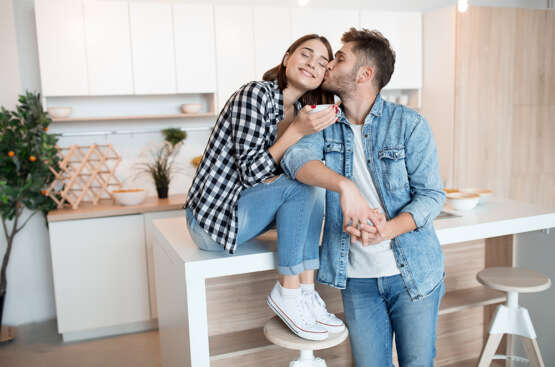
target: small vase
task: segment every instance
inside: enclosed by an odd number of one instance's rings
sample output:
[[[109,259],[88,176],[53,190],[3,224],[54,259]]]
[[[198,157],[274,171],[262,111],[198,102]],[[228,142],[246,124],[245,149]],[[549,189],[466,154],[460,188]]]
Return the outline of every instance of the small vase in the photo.
[[[160,199],[166,199],[168,196],[168,186],[156,186],[156,188],[159,200]]]

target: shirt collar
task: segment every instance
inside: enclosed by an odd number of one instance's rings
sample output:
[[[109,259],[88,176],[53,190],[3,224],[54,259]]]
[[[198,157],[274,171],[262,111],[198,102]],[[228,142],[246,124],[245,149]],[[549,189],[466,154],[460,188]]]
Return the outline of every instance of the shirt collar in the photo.
[[[382,115],[383,105],[384,103],[380,93],[379,92],[376,96],[375,100],[369,114],[365,119],[365,123],[368,122],[368,119],[370,115],[372,115],[378,117]],[[339,107],[339,121],[342,122],[350,124],[350,123],[347,119],[342,109],[342,104],[340,104]]]

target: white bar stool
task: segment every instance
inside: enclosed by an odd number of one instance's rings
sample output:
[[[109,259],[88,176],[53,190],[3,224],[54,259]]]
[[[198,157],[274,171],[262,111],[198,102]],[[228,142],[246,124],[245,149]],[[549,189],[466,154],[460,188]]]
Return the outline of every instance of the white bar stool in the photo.
[[[274,316],[264,325],[264,334],[269,341],[277,345],[288,349],[299,350],[300,354],[299,358],[290,362],[289,367],[326,367],[326,362],[322,359],[314,356],[313,350],[319,350],[333,347],[342,343],[348,336],[348,331],[346,327],[342,333],[330,333],[327,339],[319,341],[307,340],[299,337],[292,332],[283,322],[278,316]]]
[[[547,276],[528,269],[508,267],[494,267],[484,269],[477,274],[477,280],[488,287],[498,290],[507,292],[507,303],[498,307],[489,329],[489,336],[482,350],[477,367],[485,367],[490,365],[492,359],[502,359],[522,361],[529,361],[531,366],[544,367],[544,365],[536,339],[536,334],[527,309],[518,305],[518,293],[527,293],[538,292],[548,289],[551,285],[551,281]],[[516,356],[494,355],[501,341],[503,334],[519,335],[529,360]]]

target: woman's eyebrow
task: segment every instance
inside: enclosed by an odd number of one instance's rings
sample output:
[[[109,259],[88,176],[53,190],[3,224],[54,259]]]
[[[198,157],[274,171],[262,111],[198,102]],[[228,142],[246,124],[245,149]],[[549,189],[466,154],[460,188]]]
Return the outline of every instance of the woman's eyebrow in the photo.
[[[308,47],[305,46],[301,48],[304,49],[305,49],[313,53],[314,53],[314,50]],[[328,58],[322,55],[320,57],[327,61],[329,61]]]

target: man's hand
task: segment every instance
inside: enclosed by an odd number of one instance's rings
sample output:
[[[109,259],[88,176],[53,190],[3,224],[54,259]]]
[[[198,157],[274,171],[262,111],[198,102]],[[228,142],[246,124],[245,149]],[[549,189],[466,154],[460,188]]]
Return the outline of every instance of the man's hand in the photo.
[[[375,225],[373,225],[366,223],[359,225],[358,228],[349,225],[346,230],[351,236],[351,242],[357,241],[361,242],[363,246],[377,244],[386,240],[393,238],[391,227],[391,222],[387,221],[385,215],[377,210],[379,209],[372,209],[368,220]]]
[[[374,227],[367,224],[369,219],[374,223],[374,221],[378,222],[378,217],[373,209],[370,208],[366,199],[360,192],[355,183],[349,180],[345,180],[341,182],[339,191],[340,197],[340,203],[343,214],[343,229],[348,232],[348,228],[359,228],[359,226],[363,226],[367,230],[362,232],[374,233],[382,227],[381,225]],[[363,240],[366,239],[366,233],[363,237]]]

